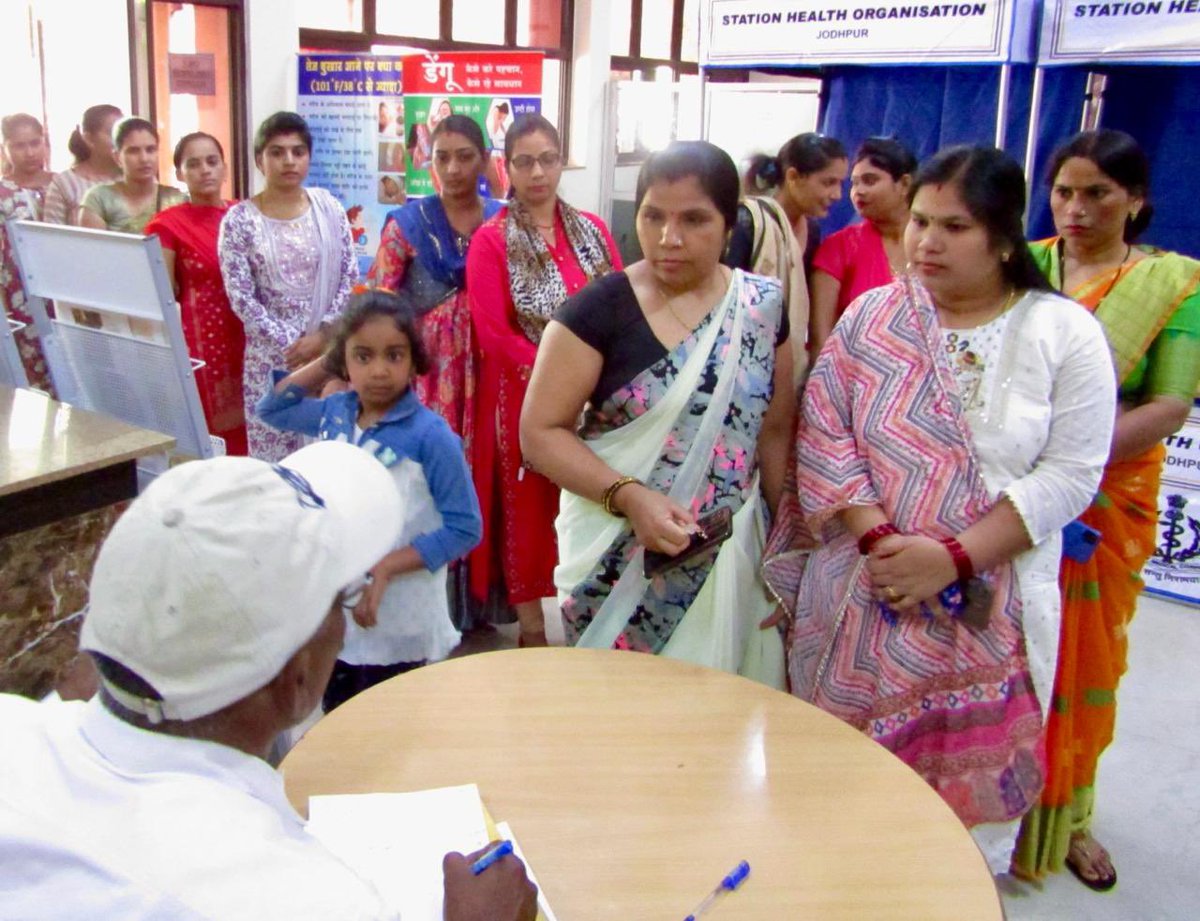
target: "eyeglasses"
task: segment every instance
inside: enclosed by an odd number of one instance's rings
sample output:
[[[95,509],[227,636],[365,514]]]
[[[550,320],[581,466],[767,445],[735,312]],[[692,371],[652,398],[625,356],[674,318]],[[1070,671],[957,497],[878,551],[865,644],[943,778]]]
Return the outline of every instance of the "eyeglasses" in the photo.
[[[557,151],[546,151],[536,157],[529,155],[519,155],[512,158],[510,162],[512,169],[522,172],[531,171],[535,163],[540,164],[544,170],[550,170],[560,165],[562,161],[561,154]]]
[[[352,611],[361,600],[366,590],[373,582],[373,575],[368,573],[363,576],[347,584],[340,592],[338,598],[338,604],[347,611]]]

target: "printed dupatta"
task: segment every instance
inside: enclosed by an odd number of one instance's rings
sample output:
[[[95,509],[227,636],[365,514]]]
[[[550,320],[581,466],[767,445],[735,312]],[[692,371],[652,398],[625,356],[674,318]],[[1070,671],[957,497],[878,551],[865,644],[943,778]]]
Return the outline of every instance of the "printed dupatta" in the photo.
[[[1123,266],[1100,274],[1072,291],[1063,293],[1090,309],[1102,325],[1114,355],[1118,384],[1123,383],[1141,359],[1182,302],[1200,287],[1200,261],[1177,254],[1147,247],[1139,247],[1147,254],[1122,273]],[[1057,286],[1062,280],[1062,239],[1055,237],[1029,244],[1035,261],[1051,283]]]
[[[699,331],[616,393],[636,408],[628,422],[584,438],[589,447],[615,469],[634,476],[702,514],[724,504],[734,511],[733,535],[715,554],[650,581],[642,576],[644,549],[635,543],[628,521],[605,514],[598,504],[564,491],[557,526],[560,562],[554,574],[570,635],[576,624],[583,629],[576,644],[596,648],[630,648],[655,652],[745,674],[782,686],[782,650],[777,632],[757,630],[758,621],[771,610],[757,572],[763,540],[757,470],[752,452],[769,398],[773,372],[774,341],[783,308],[776,283],[737,271],[726,295]],[[610,399],[599,409],[606,417],[618,412]],[[730,430],[730,418],[745,429],[738,440]],[[654,640],[631,642],[629,630]]]
[[[387,218],[396,222],[404,238],[413,249],[416,256],[414,263],[405,274],[402,287],[414,300],[418,314],[422,315],[465,286],[466,247],[450,223],[440,196],[430,195],[407,203],[388,213]],[[483,221],[495,215],[503,205],[499,200],[483,198]]]
[[[1042,717],[1025,654],[1020,596],[1011,563],[987,573],[996,592],[988,625],[980,630],[942,617],[905,616],[893,627],[882,617],[852,535],[841,525],[836,513],[852,506],[878,504],[901,531],[939,538],[954,535],[984,516],[992,507],[965,420],[956,382],[942,347],[936,312],[922,285],[908,278],[860,297],[834,330],[807,383],[797,442],[799,508],[808,527],[792,530],[817,541],[796,594],[794,638],[790,666],[794,692],[870,735],[915,769],[946,799],[966,825],[1012,821],[1035,804],[1043,783]],[[772,585],[784,597],[787,587]]]
[[[342,251],[343,241],[342,227],[347,221],[345,211],[337,200],[324,189],[308,189],[308,196],[311,203],[316,233],[319,242],[317,271],[310,306],[310,313],[306,326],[306,333],[312,333],[317,329],[331,306],[335,303],[342,278],[343,255]]]
[[[568,295],[566,285],[546,243],[527,208],[514,198],[509,202],[505,222],[505,240],[510,289],[518,325],[534,345],[539,343],[545,327]],[[606,240],[597,226],[560,198],[557,203],[557,212],[565,234],[581,270],[589,281],[613,270]]]

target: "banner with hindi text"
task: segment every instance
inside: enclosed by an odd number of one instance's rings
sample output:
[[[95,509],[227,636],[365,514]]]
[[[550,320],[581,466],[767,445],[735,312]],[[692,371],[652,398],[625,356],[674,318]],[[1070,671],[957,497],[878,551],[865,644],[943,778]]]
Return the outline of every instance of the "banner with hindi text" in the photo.
[[[362,275],[366,272],[376,252],[386,213],[405,201],[404,102],[401,77],[402,57],[358,54],[300,54],[299,59],[298,113],[306,119],[314,141],[307,184],[327,189],[346,209]]]
[[[433,156],[432,133],[437,124],[449,114],[467,115],[479,124],[490,152],[484,192],[501,198],[508,188],[503,158],[504,134],[517,116],[541,111],[542,73],[542,54],[538,52],[432,52],[405,57],[403,78],[406,90],[405,139],[407,150],[406,190],[409,196],[436,194],[436,178],[431,171]]]

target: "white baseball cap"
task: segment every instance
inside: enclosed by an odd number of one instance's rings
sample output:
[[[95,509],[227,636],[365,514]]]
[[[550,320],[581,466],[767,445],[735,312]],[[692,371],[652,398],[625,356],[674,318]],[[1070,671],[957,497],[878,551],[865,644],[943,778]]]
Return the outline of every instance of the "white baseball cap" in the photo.
[[[268,684],[319,629],[340,590],[364,576],[397,542],[402,524],[401,500],[390,472],[369,453],[347,443],[317,442],[274,464],[242,456],[187,462],[161,475],[130,505],[105,540],[95,565],[79,647],[111,658],[147,682],[162,699],[138,696],[104,678],[105,687],[121,705],[152,719],[190,720],[218,711]]]

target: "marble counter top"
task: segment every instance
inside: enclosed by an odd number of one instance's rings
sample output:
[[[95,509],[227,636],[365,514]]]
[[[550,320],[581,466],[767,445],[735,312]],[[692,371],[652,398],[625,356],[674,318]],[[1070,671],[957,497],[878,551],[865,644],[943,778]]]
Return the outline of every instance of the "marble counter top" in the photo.
[[[113,418],[60,403],[34,391],[0,386],[0,496],[9,495],[145,456],[170,450],[176,442],[173,437],[132,426]]]

